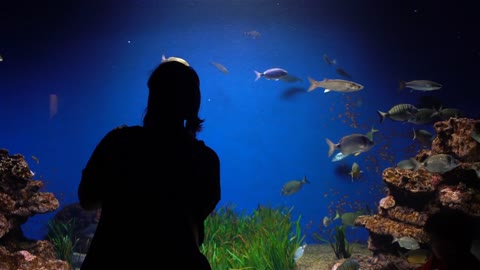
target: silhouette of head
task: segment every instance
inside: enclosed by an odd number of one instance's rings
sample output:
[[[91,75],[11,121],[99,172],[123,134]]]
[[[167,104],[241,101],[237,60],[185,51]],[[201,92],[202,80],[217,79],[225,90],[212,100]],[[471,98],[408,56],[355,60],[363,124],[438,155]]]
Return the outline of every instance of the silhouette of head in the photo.
[[[427,220],[424,227],[424,231],[430,236],[431,240],[432,250],[436,256],[444,259],[448,261],[454,260],[469,253],[473,241],[474,225],[474,219],[470,216],[460,210],[448,209],[443,209],[431,215]]]
[[[147,109],[143,122],[144,126],[157,128],[164,127],[175,127],[179,125],[183,126],[193,135],[200,131],[203,120],[198,117],[198,113],[200,108],[200,80],[195,70],[191,67],[185,65],[177,61],[168,61],[160,64],[152,73],[148,81],[148,85],[149,91]]]

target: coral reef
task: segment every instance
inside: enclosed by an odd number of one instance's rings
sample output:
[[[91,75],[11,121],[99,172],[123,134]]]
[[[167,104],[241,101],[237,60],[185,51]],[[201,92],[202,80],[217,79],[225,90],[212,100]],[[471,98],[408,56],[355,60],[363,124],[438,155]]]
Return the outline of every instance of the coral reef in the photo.
[[[59,206],[59,202],[52,193],[39,191],[43,186],[43,181],[33,180],[34,173],[30,169],[23,156],[19,154],[10,155],[8,151],[4,149],[0,149],[0,269],[71,269],[67,262],[56,259],[53,246],[49,241],[28,239],[24,236],[21,226],[31,217],[35,215],[55,211]]]
[[[457,167],[444,173],[432,173],[422,167],[415,171],[393,167],[385,169],[382,174],[382,179],[387,188],[386,196],[379,201],[378,212],[373,215],[359,216],[355,221],[355,225],[364,227],[369,231],[368,249],[374,252],[371,261],[381,261],[386,257],[391,263],[396,256],[401,265],[396,264],[397,269],[415,269],[418,265],[411,264],[399,256],[407,251],[396,243],[392,243],[393,239],[407,236],[413,238],[419,243],[421,248],[426,248],[425,244],[429,242],[428,235],[423,231],[423,226],[430,215],[442,208],[452,208],[461,210],[470,215],[480,217],[480,176],[478,163],[480,159],[480,144],[471,137],[472,132],[480,131],[480,120],[461,118],[451,118],[447,120],[437,122],[433,125],[437,135],[433,142],[430,150],[420,150],[414,158],[421,163],[429,156],[435,154],[448,154],[455,158],[459,163]]]

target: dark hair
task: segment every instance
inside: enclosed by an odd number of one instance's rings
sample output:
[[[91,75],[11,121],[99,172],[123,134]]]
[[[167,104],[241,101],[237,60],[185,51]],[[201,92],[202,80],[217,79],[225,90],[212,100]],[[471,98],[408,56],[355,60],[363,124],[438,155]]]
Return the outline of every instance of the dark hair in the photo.
[[[167,62],[162,62],[152,73],[147,83],[149,90],[147,109],[143,121],[144,127],[161,127],[164,122],[178,121],[185,122],[185,129],[195,137],[196,132],[201,131],[203,120],[198,117],[200,106],[200,80],[195,70],[191,67],[176,61],[169,61]]]

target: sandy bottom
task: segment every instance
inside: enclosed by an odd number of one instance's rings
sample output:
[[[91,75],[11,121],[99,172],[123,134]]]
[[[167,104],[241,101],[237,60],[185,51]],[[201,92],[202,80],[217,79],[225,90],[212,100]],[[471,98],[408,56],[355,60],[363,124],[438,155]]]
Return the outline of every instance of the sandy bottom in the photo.
[[[295,270],[331,270],[332,266],[338,261],[343,261],[338,259],[337,259],[330,245],[322,244],[311,244],[306,247],[303,255],[297,262]],[[352,248],[352,257],[354,258],[360,256],[371,256],[372,252],[368,249],[366,245],[351,243]]]

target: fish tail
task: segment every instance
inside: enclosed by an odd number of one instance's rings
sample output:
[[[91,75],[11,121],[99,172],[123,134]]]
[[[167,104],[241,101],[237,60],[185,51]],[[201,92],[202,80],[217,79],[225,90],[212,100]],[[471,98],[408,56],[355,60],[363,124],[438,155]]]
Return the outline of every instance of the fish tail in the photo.
[[[162,54],[162,62],[163,62],[167,59],[165,55],[166,54]]]
[[[307,179],[306,174],[302,180],[303,183],[309,183],[311,182]]]
[[[412,170],[415,172],[420,168],[422,167],[422,164],[419,162],[414,158],[410,158],[411,161],[413,162],[414,166]]]
[[[308,77],[308,81],[310,82],[310,87],[308,88],[308,92],[309,92],[313,91],[316,87],[317,89],[317,84],[316,86],[317,81],[314,79],[310,77]]]
[[[380,123],[382,123],[387,115],[387,113],[381,111],[377,111],[378,115],[379,113],[380,119]]]
[[[335,150],[336,146],[332,141],[327,138],[326,137],[326,142],[329,148],[328,155],[329,158],[333,153]]]
[[[255,70],[254,71],[256,75],[255,81],[257,81],[259,78],[260,80],[260,78],[263,74]]]
[[[401,90],[405,89],[406,85],[406,82],[402,80],[399,82],[399,90]]]

